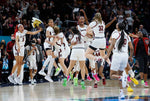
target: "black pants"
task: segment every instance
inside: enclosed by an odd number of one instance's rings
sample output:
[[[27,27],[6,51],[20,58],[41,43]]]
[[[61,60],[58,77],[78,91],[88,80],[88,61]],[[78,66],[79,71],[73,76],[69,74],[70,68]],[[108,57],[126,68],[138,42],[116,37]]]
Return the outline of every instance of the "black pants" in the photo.
[[[9,76],[11,72],[13,67],[13,60],[12,59],[8,59],[8,65],[9,69],[8,67],[9,74]]]
[[[148,57],[146,56],[142,57],[138,57],[137,60],[139,64],[140,72],[144,73],[145,74],[149,73],[148,72],[148,66],[147,65],[148,61]]]

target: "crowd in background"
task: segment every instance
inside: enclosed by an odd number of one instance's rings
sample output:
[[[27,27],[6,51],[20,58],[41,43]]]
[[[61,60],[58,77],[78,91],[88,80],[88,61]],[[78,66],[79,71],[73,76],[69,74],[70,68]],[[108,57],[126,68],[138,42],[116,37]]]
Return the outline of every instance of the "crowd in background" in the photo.
[[[126,25],[126,31],[130,33],[136,34],[139,30],[143,32],[144,37],[148,37],[150,40],[149,36],[150,28],[149,26],[150,22],[149,15],[150,17],[150,0],[0,0],[0,35],[5,36],[5,35],[10,36],[14,33],[14,29],[15,27],[18,23],[22,23],[24,25],[25,29],[35,31],[33,30],[37,30],[31,26],[31,21],[32,17],[35,17],[41,19],[45,25],[46,27],[47,25],[47,20],[50,18],[54,19],[55,25],[59,26],[64,33],[68,40],[69,42],[70,29],[72,26],[76,26],[78,23],[78,17],[83,15],[83,13],[79,11],[81,10],[79,9],[83,9],[87,15],[89,23],[91,21],[93,17],[96,12],[100,12],[105,23],[107,23],[113,19],[115,17],[117,17],[117,20],[107,29],[106,30],[106,37],[107,41],[108,41],[112,31],[115,29],[115,24],[120,22],[124,22]],[[3,58],[7,56],[9,64],[12,59],[14,59],[14,57],[9,55],[12,55],[12,50],[9,50],[6,46],[5,40],[1,40],[0,44],[1,56]],[[25,36],[29,39],[28,40],[26,44],[27,46],[29,44],[31,39],[35,38],[37,42],[37,44],[43,47],[42,45],[44,41],[45,37],[45,33],[44,31],[34,36]],[[44,59],[46,56],[44,53],[44,49],[42,48],[43,55],[44,55],[39,62],[41,64]],[[0,68],[0,76],[1,74],[2,68]],[[0,65],[2,65],[1,61],[3,60],[0,60]],[[12,67],[12,63],[8,65]],[[40,65],[39,68],[43,67]],[[12,43],[10,44],[13,44],[13,40]],[[0,78],[1,80],[1,75]]]

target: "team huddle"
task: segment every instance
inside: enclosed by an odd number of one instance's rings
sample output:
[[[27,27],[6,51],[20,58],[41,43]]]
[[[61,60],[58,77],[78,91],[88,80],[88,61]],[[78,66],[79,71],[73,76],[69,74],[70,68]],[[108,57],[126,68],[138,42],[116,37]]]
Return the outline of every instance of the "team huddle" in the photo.
[[[86,16],[80,16],[78,23],[80,23],[76,27],[72,29],[73,36],[71,38],[71,44],[69,44],[63,32],[61,32],[59,27],[54,25],[53,19],[48,19],[48,26],[46,29],[46,38],[43,46],[46,52],[47,57],[44,63],[42,69],[38,73],[41,75],[45,76],[45,79],[50,82],[54,82],[53,81],[50,74],[54,65],[56,71],[54,76],[56,76],[62,71],[65,77],[62,84],[63,86],[67,86],[68,81],[73,78],[74,86],[78,86],[78,75],[81,70],[81,79],[82,77],[81,85],[82,89],[86,89],[85,82],[85,74],[88,81],[92,81],[91,77],[89,76],[88,69],[85,63],[88,58],[89,64],[95,84],[94,86],[96,89],[97,84],[100,80],[98,76],[101,76],[103,85],[107,84],[106,83],[105,77],[103,73],[103,67],[104,69],[105,60],[110,66],[110,75],[111,79],[115,79],[119,80],[120,88],[120,97],[124,97],[123,88],[128,87],[128,91],[133,91],[131,87],[127,84],[127,78],[128,74],[129,74],[134,83],[138,85],[138,81],[134,77],[134,73],[128,63],[128,59],[132,62],[133,51],[133,47],[129,35],[124,31],[125,25],[122,23],[116,23],[116,29],[112,32],[110,40],[110,45],[106,53],[106,46],[105,29],[109,27],[116,19],[115,17],[112,21],[105,25],[105,23],[102,19],[101,13],[96,13],[91,23],[88,23]],[[31,84],[35,84],[33,79],[37,72],[36,59],[36,55],[39,54],[39,49],[35,46],[35,42],[33,39],[31,42],[31,47],[27,46],[25,47],[26,38],[25,35],[28,34],[34,35],[44,30],[40,27],[38,31],[32,32],[25,30],[22,24],[18,24],[17,28],[18,30],[15,35],[16,42],[13,48],[14,55],[15,57],[16,63],[13,68],[11,74],[8,78],[11,83],[18,84],[22,84],[20,81],[20,74],[23,62],[24,55],[24,51],[26,48],[28,55],[27,60],[29,61],[29,65]],[[70,59],[69,68],[65,64],[65,58],[66,60],[70,54]],[[113,53],[112,57],[112,61],[110,63],[109,56]],[[47,66],[48,70],[47,75],[44,71]],[[128,54],[128,46],[130,50],[130,57]],[[55,62],[55,58],[58,58],[58,63]],[[74,72],[75,74],[74,79],[73,76]],[[86,20],[86,26],[84,23]]]

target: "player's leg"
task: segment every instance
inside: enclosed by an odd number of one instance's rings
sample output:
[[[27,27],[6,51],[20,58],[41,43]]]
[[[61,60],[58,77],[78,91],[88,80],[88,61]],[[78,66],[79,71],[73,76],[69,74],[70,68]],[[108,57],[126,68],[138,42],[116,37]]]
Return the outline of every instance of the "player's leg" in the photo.
[[[85,89],[85,82],[84,84],[85,76],[85,61],[79,61],[80,66],[81,70],[81,72],[82,82],[81,80],[82,89]]]
[[[45,74],[44,70],[50,61],[52,57],[51,54],[52,56],[52,50],[48,48],[46,50],[47,57],[44,63],[42,68],[39,72],[40,75],[46,76],[46,72]]]

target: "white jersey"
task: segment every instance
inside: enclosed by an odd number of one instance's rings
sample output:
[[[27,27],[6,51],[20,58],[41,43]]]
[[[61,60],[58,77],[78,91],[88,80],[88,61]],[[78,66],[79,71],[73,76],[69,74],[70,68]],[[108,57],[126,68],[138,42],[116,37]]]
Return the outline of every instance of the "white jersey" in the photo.
[[[118,45],[120,41],[121,35],[121,31],[114,30],[112,34],[112,39],[115,38],[116,40],[115,47],[114,45],[113,53],[128,53],[128,43],[132,41],[131,40],[130,38],[124,30],[124,44],[119,52],[118,47]]]
[[[92,21],[89,25],[93,31],[95,37],[105,37],[104,33],[105,31],[105,24],[102,20],[102,24],[101,24],[97,21]]]
[[[67,40],[66,39],[66,38],[62,32],[61,32],[57,35],[59,38],[63,38],[63,40],[58,40],[55,45],[55,47],[58,51],[60,48],[63,50],[67,47],[69,47],[68,44]],[[61,42],[62,41],[64,42]]]
[[[85,49],[89,48],[88,47],[91,43],[93,39],[94,38],[88,38],[86,35],[86,33],[87,25],[84,25],[84,27],[80,27],[78,24],[77,27],[81,35],[81,38],[84,42]]]
[[[28,59],[36,59],[36,55],[40,53],[39,52],[37,46],[36,47],[35,45],[36,49],[35,51],[34,49],[28,57]],[[28,50],[29,52],[34,48],[31,46],[26,46],[26,50]]]
[[[47,27],[46,31],[49,31],[49,35],[55,35],[54,30],[53,28],[49,26],[50,27]],[[51,42],[53,41],[53,38],[47,38],[45,39]]]
[[[74,35],[73,40],[72,38],[71,43],[76,42],[77,42],[77,44],[72,46],[72,50],[74,48],[84,48],[84,42],[81,38],[81,40],[79,40],[79,35]]]
[[[27,30],[25,30],[21,33],[20,31],[16,32],[16,39],[18,35],[19,39],[18,41],[20,46],[20,47],[24,46],[26,41],[26,36]],[[17,44],[16,46],[18,47]]]

